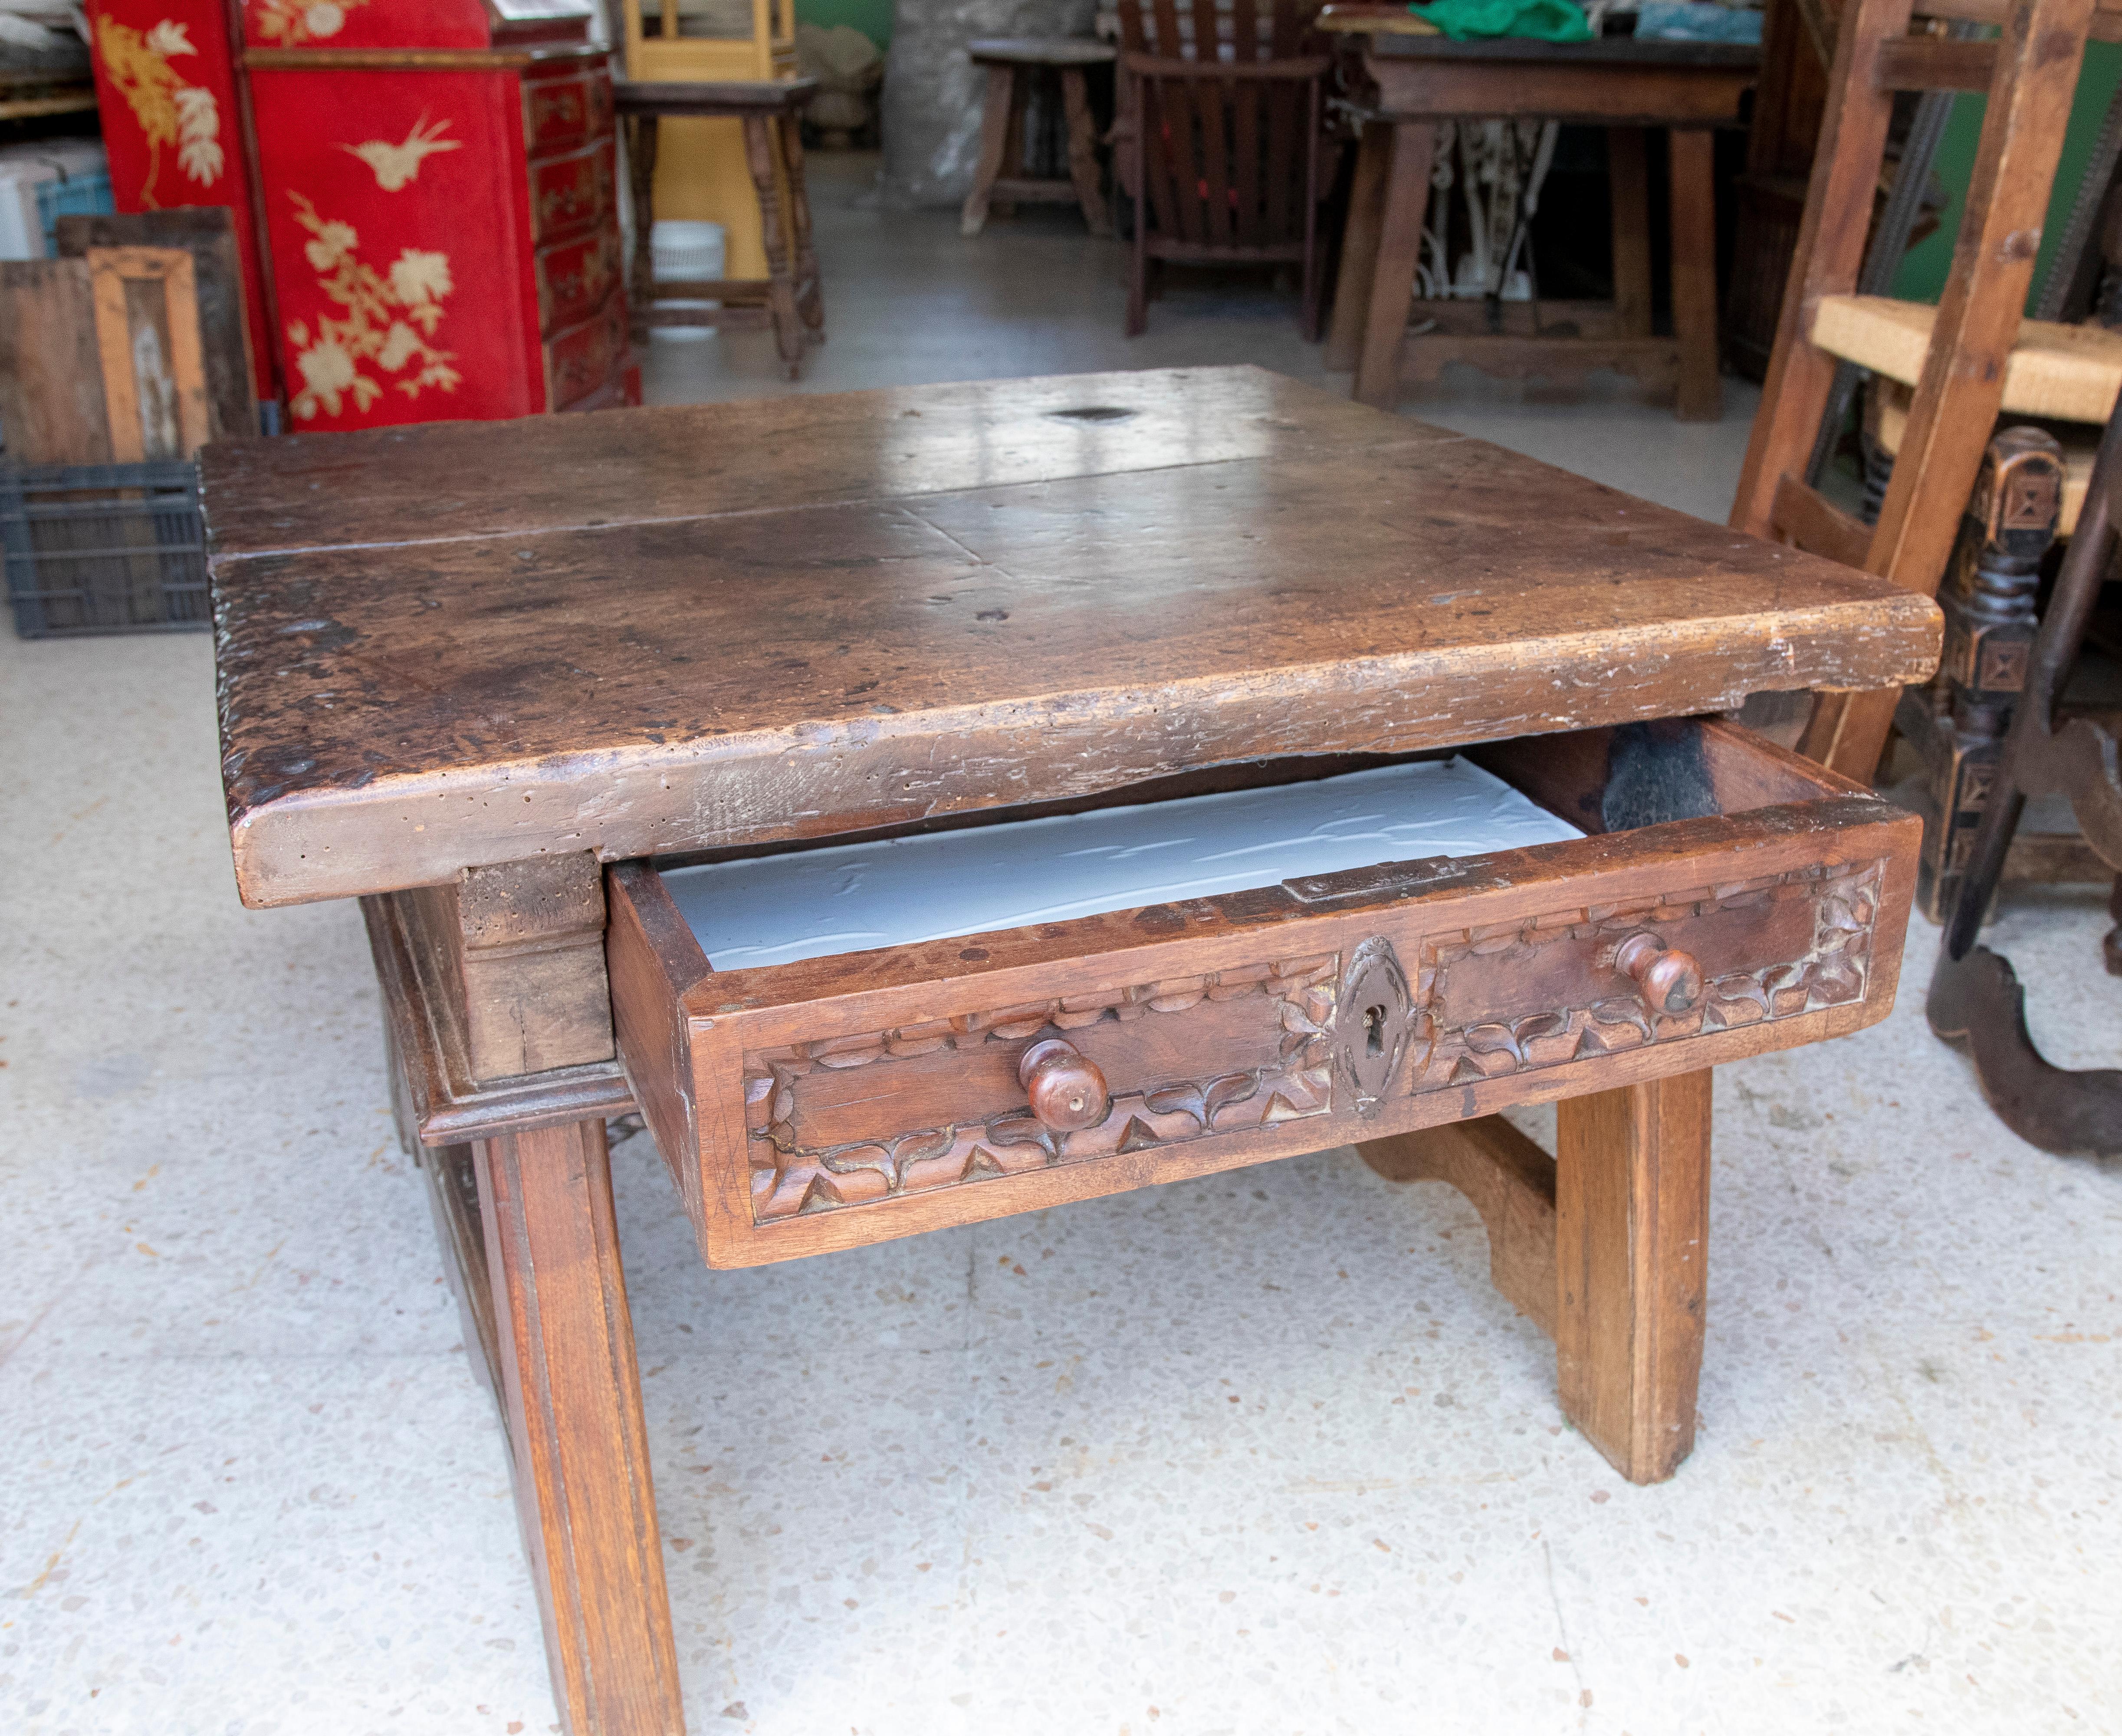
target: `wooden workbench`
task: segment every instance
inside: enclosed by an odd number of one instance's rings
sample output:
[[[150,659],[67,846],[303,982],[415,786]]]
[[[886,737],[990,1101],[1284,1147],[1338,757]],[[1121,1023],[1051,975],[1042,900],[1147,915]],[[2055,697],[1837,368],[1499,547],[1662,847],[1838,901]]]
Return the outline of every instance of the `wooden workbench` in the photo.
[[[603,1118],[639,1107],[712,1266],[774,1261],[1353,1143],[1386,1174],[1452,1180],[1487,1219],[1498,1287],[1555,1339],[1562,1409],[1632,1479],[1669,1476],[1691,1445],[1703,1310],[1710,1067],[1860,1027],[1891,1004],[1913,876],[1914,819],[1713,718],[1756,689],[1906,684],[1934,665],[1937,611],[1867,576],[1663,510],[1500,451],[1246,368],[984,383],[222,446],[207,452],[226,778],[239,889],[254,906],[361,896],[383,985],[404,1128],[425,1145],[444,1242],[505,1417],[559,1706],[575,1732],[675,1732],[683,1725]],[[673,862],[1302,779],[1458,747],[1586,835],[1481,856],[1393,863],[1030,927],[746,970],[713,969],[661,882]],[[1510,1130],[1496,1111],[1560,1099],[1555,1158]]]

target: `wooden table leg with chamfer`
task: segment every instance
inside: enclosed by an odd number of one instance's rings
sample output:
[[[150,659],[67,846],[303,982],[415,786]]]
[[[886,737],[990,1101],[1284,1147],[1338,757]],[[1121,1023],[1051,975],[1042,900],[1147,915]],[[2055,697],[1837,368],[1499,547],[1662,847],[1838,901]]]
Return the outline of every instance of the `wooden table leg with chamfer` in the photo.
[[[1496,1289],[1556,1341],[1560,1405],[1571,1422],[1632,1482],[1652,1483],[1671,1477],[1692,1448],[1703,1340],[1711,1077],[1708,1069],[1560,1101],[1556,1158],[1498,1116],[1362,1144],[1356,1149],[1372,1168],[1391,1182],[1443,1181],[1459,1189],[1484,1218]]]
[[[1644,1484],[1669,1478],[1692,1448],[1703,1341],[1712,1073],[1705,1069],[1564,1100],[1558,1105],[1557,1215],[1558,1365],[1562,1408],[1583,1434],[1629,1481]]]
[[[615,1221],[605,1125],[595,1120],[481,1139],[473,1148],[498,1339],[502,1396],[513,1456],[517,1506],[540,1607],[554,1694],[572,1736],[682,1736],[685,1726],[646,1439],[636,1355]]]

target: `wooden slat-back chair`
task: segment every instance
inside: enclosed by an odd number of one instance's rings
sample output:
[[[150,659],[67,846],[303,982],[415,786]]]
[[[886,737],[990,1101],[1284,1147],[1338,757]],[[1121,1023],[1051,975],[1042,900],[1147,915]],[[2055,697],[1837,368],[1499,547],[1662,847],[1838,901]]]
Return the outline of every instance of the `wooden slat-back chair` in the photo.
[[[1132,136],[1124,140],[1136,213],[1127,325],[1130,337],[1145,328],[1149,262],[1296,264],[1301,267],[1303,331],[1309,340],[1319,336],[1321,288],[1317,215],[1321,194],[1321,135],[1326,54],[1302,53],[1318,6],[1310,0],[1120,0],[1122,106]]]

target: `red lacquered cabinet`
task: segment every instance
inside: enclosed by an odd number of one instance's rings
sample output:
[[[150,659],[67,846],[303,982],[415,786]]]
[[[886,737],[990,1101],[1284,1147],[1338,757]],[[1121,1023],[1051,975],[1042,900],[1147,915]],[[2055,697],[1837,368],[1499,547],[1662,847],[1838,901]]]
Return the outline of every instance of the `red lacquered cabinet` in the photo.
[[[441,419],[491,419],[624,401],[638,395],[629,357],[616,207],[610,82],[605,53],[589,44],[587,0],[245,0],[241,54],[255,123],[251,139],[273,306],[252,307],[254,327],[271,332],[293,428],[329,430]],[[203,22],[187,33],[205,58]]]
[[[263,292],[264,264],[258,251],[226,0],[86,0],[100,119],[116,210],[129,213],[191,206],[229,207],[242,264],[254,372],[262,393],[273,377],[272,336]]]

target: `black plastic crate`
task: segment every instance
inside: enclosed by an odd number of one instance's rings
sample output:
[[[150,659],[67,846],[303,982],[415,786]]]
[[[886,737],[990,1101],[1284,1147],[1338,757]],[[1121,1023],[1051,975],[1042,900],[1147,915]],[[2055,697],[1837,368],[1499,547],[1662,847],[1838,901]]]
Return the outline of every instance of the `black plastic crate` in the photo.
[[[124,465],[0,467],[0,545],[16,630],[23,638],[162,630],[203,630],[211,622],[197,466],[185,461]]]

